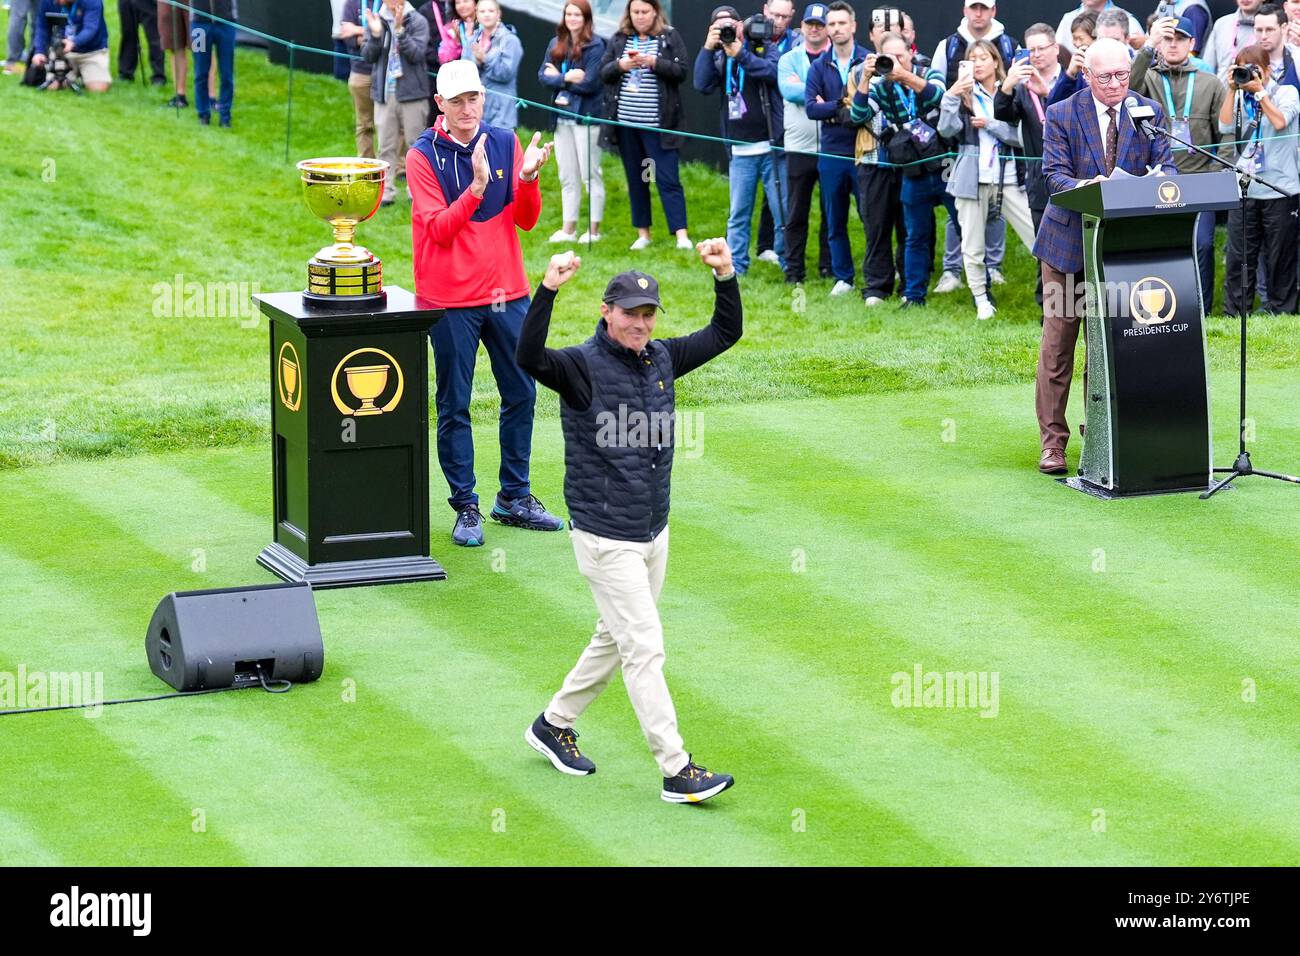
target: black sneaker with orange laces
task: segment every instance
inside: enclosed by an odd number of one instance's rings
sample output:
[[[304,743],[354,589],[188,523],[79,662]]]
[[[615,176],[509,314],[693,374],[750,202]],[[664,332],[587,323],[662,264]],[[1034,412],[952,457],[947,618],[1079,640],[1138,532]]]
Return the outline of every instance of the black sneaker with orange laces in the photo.
[[[558,771],[572,775],[588,775],[595,772],[596,768],[593,762],[581,754],[576,744],[577,732],[571,728],[556,727],[545,721],[544,713],[539,715],[530,727],[525,731],[524,738],[529,745],[551,761]]]
[[[688,756],[688,763],[676,776],[664,779],[663,789],[661,795],[663,800],[674,803],[700,803],[720,793],[734,785],[734,779],[730,775],[712,772],[701,766],[694,763]]]

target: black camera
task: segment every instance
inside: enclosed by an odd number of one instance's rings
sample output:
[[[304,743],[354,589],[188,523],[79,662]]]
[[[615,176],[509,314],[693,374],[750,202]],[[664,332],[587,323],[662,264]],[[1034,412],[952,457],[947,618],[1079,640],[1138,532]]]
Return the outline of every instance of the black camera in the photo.
[[[719,35],[721,41],[723,45],[731,45],[737,38],[737,33],[734,23],[730,23],[720,28]]]
[[[1231,81],[1234,86],[1239,87],[1243,86],[1261,77],[1259,67],[1255,64],[1242,65],[1234,66],[1231,71]]]
[[[895,66],[895,62],[893,58],[887,55],[881,54],[876,57],[874,65],[874,75],[883,77],[888,76],[893,70]]]
[[[760,48],[766,45],[772,38],[774,34],[774,25],[772,21],[761,14],[757,14],[744,21],[744,31],[746,39],[754,46]]]

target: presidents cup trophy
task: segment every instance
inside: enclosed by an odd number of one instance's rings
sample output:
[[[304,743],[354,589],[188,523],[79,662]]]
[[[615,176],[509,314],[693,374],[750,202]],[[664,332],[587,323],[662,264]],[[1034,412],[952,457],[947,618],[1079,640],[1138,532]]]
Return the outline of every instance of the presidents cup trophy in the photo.
[[[388,163],[379,160],[360,158],[319,158],[298,162],[305,202],[316,216],[330,223],[334,232],[335,244],[322,248],[308,264],[308,287],[303,293],[304,303],[318,307],[345,309],[383,304],[387,299],[382,286],[382,264],[379,258],[353,242],[357,225],[373,216],[381,202]]]

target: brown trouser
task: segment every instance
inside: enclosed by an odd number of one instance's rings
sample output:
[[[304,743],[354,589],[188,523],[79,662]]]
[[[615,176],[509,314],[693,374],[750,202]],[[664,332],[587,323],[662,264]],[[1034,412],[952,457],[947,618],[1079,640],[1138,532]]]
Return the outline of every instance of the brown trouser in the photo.
[[[1041,266],[1044,295],[1044,318],[1036,380],[1036,407],[1042,450],[1053,449],[1065,450],[1070,434],[1066,413],[1074,366],[1075,348],[1084,311],[1081,306],[1084,287],[1084,276],[1082,272],[1070,276],[1055,269],[1044,262]]]

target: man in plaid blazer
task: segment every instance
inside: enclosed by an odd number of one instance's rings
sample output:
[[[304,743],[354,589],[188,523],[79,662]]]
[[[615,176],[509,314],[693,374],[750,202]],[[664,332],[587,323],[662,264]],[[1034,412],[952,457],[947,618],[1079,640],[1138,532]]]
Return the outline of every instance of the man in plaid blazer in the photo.
[[[1089,87],[1048,108],[1044,129],[1043,172],[1051,195],[1106,177],[1117,167],[1139,177],[1153,170],[1162,175],[1177,175],[1168,141],[1160,136],[1150,140],[1134,131],[1123,104],[1129,95],[1155,111],[1154,125],[1165,126],[1165,117],[1159,103],[1129,91],[1130,56],[1128,48],[1117,40],[1102,38],[1087,50],[1084,73]],[[1041,262],[1044,293],[1044,320],[1036,384],[1036,406],[1042,452],[1038,469],[1050,475],[1066,472],[1065,449],[1070,433],[1066,413],[1082,309],[1084,272],[1082,216],[1048,202],[1032,252]]]

